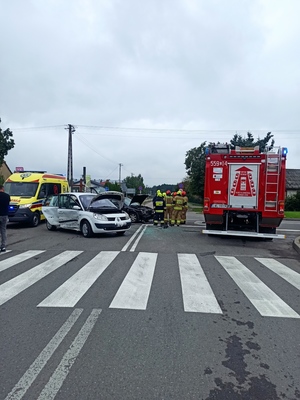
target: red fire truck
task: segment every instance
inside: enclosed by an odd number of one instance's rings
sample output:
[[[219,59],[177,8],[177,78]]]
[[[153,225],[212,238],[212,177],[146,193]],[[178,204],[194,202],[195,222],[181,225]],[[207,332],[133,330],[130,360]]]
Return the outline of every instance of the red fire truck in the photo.
[[[284,217],[285,184],[286,176],[286,161],[287,149],[279,147],[266,148],[262,153],[258,147],[236,147],[233,150],[229,144],[214,144],[206,148],[206,159],[204,201],[203,211],[207,228],[202,232],[208,234],[272,238],[285,238],[285,236],[276,234],[276,229],[280,224]]]

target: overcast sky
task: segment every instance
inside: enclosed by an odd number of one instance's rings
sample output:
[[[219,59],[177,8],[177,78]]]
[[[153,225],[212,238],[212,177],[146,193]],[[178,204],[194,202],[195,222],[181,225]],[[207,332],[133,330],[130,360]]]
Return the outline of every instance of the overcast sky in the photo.
[[[27,170],[43,170],[67,175],[68,155],[68,123],[76,127],[73,136],[73,177],[80,178],[84,167],[92,179],[122,179],[128,176],[141,174],[147,186],[180,182],[186,175],[184,162],[187,151],[206,141],[229,141],[236,132],[244,136],[250,130],[256,138],[263,138],[270,130],[274,135],[276,145],[289,148],[287,168],[300,168],[299,154],[300,148],[300,0],[0,0],[0,114],[2,130],[10,127],[16,144],[5,159],[12,170],[20,166]]]

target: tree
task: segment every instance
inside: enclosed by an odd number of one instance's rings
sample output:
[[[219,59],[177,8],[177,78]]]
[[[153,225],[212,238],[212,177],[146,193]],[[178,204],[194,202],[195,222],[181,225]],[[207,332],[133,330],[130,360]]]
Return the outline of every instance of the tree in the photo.
[[[175,191],[177,186],[173,184],[167,184],[163,183],[165,184],[157,185],[153,186],[151,191],[153,195],[155,195],[157,191],[158,190],[159,190],[163,193],[167,191],[168,190],[172,191],[171,192]]]
[[[108,187],[109,191],[114,191],[121,192],[121,188],[119,184],[117,183],[113,183],[108,180],[106,181],[104,186],[107,187]]]
[[[135,188],[137,193],[140,189],[138,188],[142,187],[142,191],[144,191],[145,186],[143,178],[140,174],[138,176],[134,176],[132,173],[131,176],[126,177],[124,180],[124,181],[126,184],[127,188]]]
[[[13,139],[12,138],[13,134],[12,133],[9,129],[4,130],[3,132],[0,126],[0,167],[3,165],[5,156],[6,156],[9,150],[13,148],[15,144]],[[0,177],[0,184],[3,184],[5,179],[1,174]],[[0,124],[1,122],[1,117],[0,119]]]
[[[188,177],[189,186],[188,190],[189,190],[190,195],[194,195],[198,196],[202,199],[204,194],[205,162],[205,152],[206,142],[204,142],[198,147],[192,148],[191,150],[187,151],[185,161],[186,169]]]
[[[260,152],[263,152],[266,147],[266,146],[273,147],[275,142],[274,139],[272,139],[274,135],[270,132],[268,132],[266,136],[262,139],[259,138],[255,141],[253,136],[251,132],[247,132],[247,133],[246,137],[242,137],[241,135],[237,134],[234,135],[230,142],[231,146],[234,148],[235,146],[246,147],[254,147],[258,145],[259,147]],[[271,141],[270,145],[269,143],[270,139]]]
[[[9,153],[7,152],[13,148],[14,148],[15,143],[13,139],[12,140],[13,135],[9,128],[4,131],[3,132],[0,126],[0,166],[3,164],[5,156]],[[1,117],[0,119],[0,124],[1,122]]]
[[[198,196],[203,200],[204,193],[205,171],[205,150],[207,142],[203,142],[200,146],[187,151],[185,161],[186,169],[189,180],[189,189],[190,195],[194,195]],[[258,138],[255,140],[251,132],[247,132],[246,138],[236,133],[230,141],[231,148],[235,148],[235,146],[246,147],[254,147],[258,145],[261,152],[267,147],[272,148],[275,142],[272,133],[268,132],[266,136],[262,139]],[[213,145],[211,141],[208,146]],[[271,143],[269,143],[271,139]]]

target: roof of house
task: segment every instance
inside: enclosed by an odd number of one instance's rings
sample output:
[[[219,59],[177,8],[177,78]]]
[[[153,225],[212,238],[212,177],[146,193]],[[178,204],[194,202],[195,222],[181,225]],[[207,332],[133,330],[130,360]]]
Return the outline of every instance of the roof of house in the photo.
[[[292,189],[296,190],[300,190],[300,169],[286,169],[286,189],[288,190],[292,190]]]

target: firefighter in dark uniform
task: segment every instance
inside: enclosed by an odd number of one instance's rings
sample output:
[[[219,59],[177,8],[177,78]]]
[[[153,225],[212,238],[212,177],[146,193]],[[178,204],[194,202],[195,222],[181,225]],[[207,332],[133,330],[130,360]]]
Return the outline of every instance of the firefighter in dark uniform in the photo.
[[[161,226],[162,226],[164,221],[164,212],[166,207],[165,205],[165,201],[163,195],[160,191],[161,190],[157,190],[156,196],[153,199],[153,207],[155,212],[153,225],[158,226],[159,223],[160,225]]]

